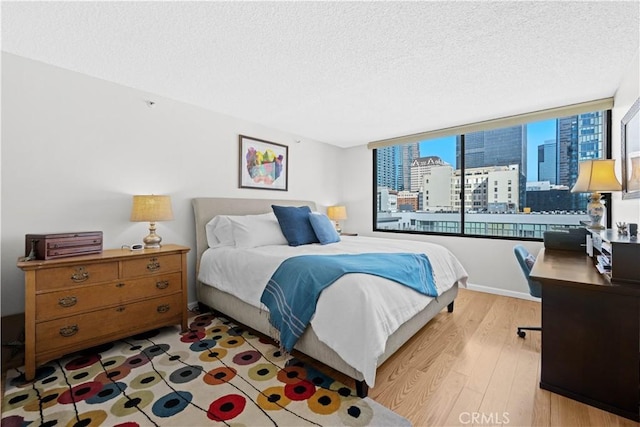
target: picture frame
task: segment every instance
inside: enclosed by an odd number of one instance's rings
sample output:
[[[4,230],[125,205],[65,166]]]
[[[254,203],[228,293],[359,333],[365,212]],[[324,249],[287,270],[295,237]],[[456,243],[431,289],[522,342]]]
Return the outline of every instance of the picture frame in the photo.
[[[263,189],[268,190],[288,191],[288,146],[244,135],[239,135],[239,188]]]
[[[639,97],[621,120],[622,178],[622,199],[631,199],[640,198],[640,116],[639,112],[640,108],[640,99]]]

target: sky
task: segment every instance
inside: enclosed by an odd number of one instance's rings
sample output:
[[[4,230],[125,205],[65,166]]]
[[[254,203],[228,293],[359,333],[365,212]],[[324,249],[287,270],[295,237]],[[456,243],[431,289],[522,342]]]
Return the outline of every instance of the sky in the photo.
[[[537,150],[539,145],[543,144],[548,140],[555,140],[556,136],[556,120],[552,119],[527,124],[527,181],[537,181]],[[451,136],[420,142],[420,156],[436,156],[455,167],[456,163],[455,155],[456,145],[456,140],[455,136]]]

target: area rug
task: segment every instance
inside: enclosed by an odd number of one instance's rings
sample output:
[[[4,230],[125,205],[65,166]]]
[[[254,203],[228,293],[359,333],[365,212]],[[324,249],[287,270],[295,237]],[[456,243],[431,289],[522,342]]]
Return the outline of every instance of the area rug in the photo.
[[[368,425],[391,426],[410,426],[407,420],[368,398],[358,398],[354,390],[295,358],[284,354],[268,340],[261,338],[221,317],[207,314],[190,319],[190,331],[181,334],[177,326],[159,329],[70,355],[38,368],[34,382],[26,382],[21,368],[7,373],[5,394],[2,403],[2,427],[31,425],[50,426],[203,426],[208,425],[249,426],[361,426]]]

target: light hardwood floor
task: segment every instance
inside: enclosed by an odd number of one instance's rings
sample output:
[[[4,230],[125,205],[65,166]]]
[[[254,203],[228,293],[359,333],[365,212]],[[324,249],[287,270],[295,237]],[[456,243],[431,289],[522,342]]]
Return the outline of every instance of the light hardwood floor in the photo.
[[[607,426],[638,427],[640,424],[544,390],[539,388],[541,339],[539,332],[528,332],[524,340],[516,335],[516,326],[534,326],[540,324],[540,303],[461,289],[453,313],[441,312],[384,364],[378,369],[375,387],[370,389],[369,397],[405,417],[415,426],[561,426]],[[327,367],[327,373],[352,386],[353,381]]]
[[[378,369],[375,387],[369,390],[369,397],[409,419],[414,426],[587,426],[639,426],[636,422],[617,416],[539,388],[541,339],[540,332],[528,332],[524,340],[516,335],[517,326],[540,326],[541,312],[540,303],[461,289],[453,313],[441,312],[384,364]]]

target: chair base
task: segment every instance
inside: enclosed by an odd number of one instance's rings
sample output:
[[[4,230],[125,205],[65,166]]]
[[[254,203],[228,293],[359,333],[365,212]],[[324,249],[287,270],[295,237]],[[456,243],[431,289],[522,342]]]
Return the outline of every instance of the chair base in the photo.
[[[524,331],[526,330],[533,331],[542,331],[542,328],[540,327],[518,327],[517,330],[517,335],[521,338],[525,338],[526,334]]]

